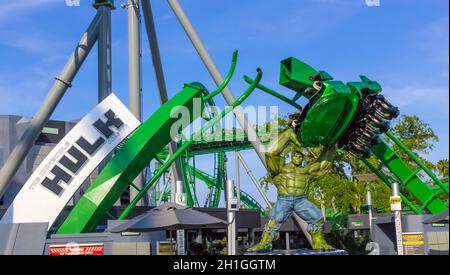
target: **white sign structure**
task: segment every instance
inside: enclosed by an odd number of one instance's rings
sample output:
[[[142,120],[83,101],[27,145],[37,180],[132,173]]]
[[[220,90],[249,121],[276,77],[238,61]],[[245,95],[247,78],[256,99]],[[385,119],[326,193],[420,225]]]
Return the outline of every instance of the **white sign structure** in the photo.
[[[399,195],[399,184],[395,182],[391,185],[392,191],[392,195],[390,198],[391,211],[395,212],[394,213],[395,233],[396,233],[397,253],[399,255],[403,255],[404,253],[403,249],[402,236],[402,222],[401,217],[402,203],[401,198]]]
[[[181,181],[177,181],[176,184],[175,203],[183,206],[186,207],[186,193],[183,193],[183,182]],[[177,247],[176,245],[177,251],[177,255],[185,255],[185,230],[178,230],[176,231],[177,237]]]
[[[0,223],[17,223],[48,222],[50,228],[60,213],[82,184],[106,156],[122,141],[141,124],[115,95],[111,94],[92,110],[62,139],[42,162],[23,186],[3,217]]]

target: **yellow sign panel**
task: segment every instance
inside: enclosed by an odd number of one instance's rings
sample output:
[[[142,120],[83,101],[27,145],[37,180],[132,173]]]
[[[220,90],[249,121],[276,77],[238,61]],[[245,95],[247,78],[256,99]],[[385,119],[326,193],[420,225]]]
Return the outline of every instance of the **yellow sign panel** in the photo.
[[[406,233],[401,237],[403,237],[403,241],[418,240],[424,241],[423,240],[423,234],[406,234]]]
[[[425,254],[424,243],[424,238],[423,233],[410,233],[406,232],[402,234],[402,239],[404,250],[406,255],[421,255]]]
[[[391,195],[390,200],[391,211],[401,211],[402,206],[401,201],[401,200],[400,196],[392,196]]]
[[[157,243],[157,255],[176,255],[176,243],[172,242],[173,243],[162,241],[161,241]]]
[[[399,197],[391,197],[390,199],[390,203],[393,204],[400,204],[401,202],[401,198]]]

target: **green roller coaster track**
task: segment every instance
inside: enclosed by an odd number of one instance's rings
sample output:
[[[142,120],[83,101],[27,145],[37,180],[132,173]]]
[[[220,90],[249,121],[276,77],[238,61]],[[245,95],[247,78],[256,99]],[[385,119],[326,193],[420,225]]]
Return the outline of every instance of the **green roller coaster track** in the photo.
[[[404,203],[408,205],[413,212],[420,215],[426,211],[433,214],[437,214],[442,212],[448,208],[448,199],[444,200],[439,196],[449,193],[448,184],[444,184],[434,173],[397,138],[391,132],[387,132],[386,137],[390,139],[399,149],[394,150],[386,140],[381,138],[370,149],[371,153],[377,158],[379,164],[376,168],[365,158],[359,159],[389,187],[395,182],[399,183],[402,191],[401,196]],[[371,81],[365,77],[361,77],[363,82],[353,82],[349,83],[351,87],[361,93],[361,90],[370,89],[381,91],[381,87],[375,82]],[[257,88],[269,94],[281,99],[296,108],[298,108],[296,101],[299,98],[298,93],[291,99],[285,97],[260,83]],[[295,86],[305,82],[305,77],[302,70],[291,72],[290,80]],[[398,153],[403,152],[420,167],[416,170],[412,170],[404,159],[403,161]],[[431,185],[425,182],[418,174],[423,171],[431,180],[433,184]],[[321,70],[320,74],[326,74],[325,79],[332,78],[326,73]],[[253,82],[250,77],[245,76],[244,79],[248,82]],[[407,197],[416,197],[415,204]]]
[[[196,177],[200,180],[205,183],[207,187],[211,189],[212,188],[217,185],[217,179],[214,177],[192,166],[188,166],[189,172],[191,174],[195,174]],[[262,216],[266,215],[265,209],[254,199],[247,193],[245,191],[241,190],[240,198],[243,203],[245,208],[256,209],[259,211]],[[208,207],[218,207],[218,205],[219,201],[216,201],[212,204],[208,205]]]
[[[218,94],[226,87],[232,76],[236,62],[237,52],[233,56],[233,64],[225,81],[217,90],[209,94],[205,91],[204,87],[195,83],[191,84],[186,84],[182,91],[178,93],[163,105],[143,124],[131,135],[108,163],[78,202],[64,222],[56,232],[61,234],[93,231],[126,189],[131,186],[133,181],[149,164],[171,140],[170,132],[178,117],[174,115],[183,108],[189,110],[190,124],[202,114],[194,111],[194,101],[199,98],[204,104]],[[197,132],[187,141],[182,142],[177,150],[155,173],[145,186],[122,213],[118,219],[125,219],[153,185],[178,157],[182,157],[183,152],[188,148],[208,130],[212,127],[222,118],[238,106],[254,91],[262,76],[262,71],[258,68],[258,75],[245,92],[234,103],[219,114],[214,116]],[[192,207],[194,203],[189,184],[186,177],[186,173],[182,173],[185,175],[183,181],[187,195],[188,206]],[[219,197],[221,188],[217,188],[214,194],[215,201]],[[179,125],[178,129],[179,135],[187,125]]]
[[[241,97],[219,114],[210,115],[205,126],[189,139],[181,141],[177,150],[172,156],[168,156],[166,145],[171,141],[170,131],[178,118],[171,115],[184,106],[190,113],[190,124],[201,115],[193,112],[194,99],[201,99],[202,108],[215,105],[213,98],[225,88],[233,75],[236,64],[237,55],[235,52],[231,68],[225,80],[216,91],[209,93],[204,86],[198,83],[185,84],[183,89],[163,105],[143,124],[136,130],[118,150],[76,205],[56,233],[76,233],[93,231],[125,190],[131,186],[135,177],[145,169],[153,159],[158,160],[162,166],[155,170],[151,178],[121,214],[119,219],[125,219],[135,207],[137,203],[166,171],[177,158],[181,160],[183,173],[183,182],[187,196],[188,207],[199,206],[196,190],[196,180],[204,182],[209,190],[205,206],[210,207],[219,207],[220,195],[224,188],[224,180],[226,176],[226,152],[250,149],[251,145],[246,137],[233,132],[232,138],[219,141],[201,139],[211,128],[213,133],[221,130],[213,128],[220,119],[239,105],[257,88],[291,105],[297,110],[302,110],[301,106],[296,102],[303,94],[298,92],[291,99],[261,84],[262,73],[258,68],[258,76],[253,80],[245,75],[244,80],[251,84]],[[448,209],[448,201],[441,199],[441,194],[448,194],[448,184],[443,183],[410,151],[391,133],[387,131],[386,136],[398,149],[393,149],[392,144],[381,138],[371,148],[371,152],[378,160],[378,167],[373,166],[365,158],[360,159],[389,187],[394,181],[401,185],[403,201],[416,213],[429,212],[435,214]],[[195,168],[195,155],[214,154],[214,176]],[[297,90],[309,81],[302,70],[282,75],[283,80]],[[352,82],[350,86],[358,92],[363,89],[382,90],[377,83],[362,77],[362,82]],[[245,207],[258,209],[261,214],[265,215],[264,208],[248,194],[242,191],[240,197]],[[399,155],[400,150],[409,156],[420,168],[413,171]],[[419,176],[422,171],[431,178],[432,184],[428,184]],[[270,136],[264,133],[260,135],[263,142],[269,142]],[[321,71],[320,75],[325,79],[332,79],[329,75]],[[180,135],[185,125],[180,125],[178,129]],[[294,71],[294,67],[284,67]],[[337,81],[333,85],[340,85]],[[193,164],[189,164],[192,158]],[[415,198],[413,203],[411,196]]]

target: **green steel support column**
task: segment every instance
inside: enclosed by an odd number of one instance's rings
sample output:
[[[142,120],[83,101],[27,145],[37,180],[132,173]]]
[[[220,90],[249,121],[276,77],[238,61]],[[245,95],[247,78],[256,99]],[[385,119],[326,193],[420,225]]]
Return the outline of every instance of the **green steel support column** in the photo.
[[[207,123],[187,141],[183,143],[171,157],[158,169],[150,181],[146,185],[142,191],[134,198],[120,216],[119,219],[123,220],[129,215],[136,205],[138,201],[142,198],[158,179],[179,156],[196,140],[207,130],[213,126],[221,119],[235,108],[241,104],[254,90],[262,77],[262,71],[258,68],[258,74],[255,80],[245,92],[230,106],[229,106],[218,115],[216,116]]]
[[[159,152],[171,141],[170,131],[172,126],[178,119],[177,117],[172,117],[171,114],[178,109],[185,107],[190,111],[189,118],[191,122],[196,119],[193,109],[194,99],[200,97],[202,93],[201,88],[189,85],[185,85],[184,89],[164,104],[142,125],[134,132],[112,158],[94,181],[86,192],[80,199],[58,231],[58,234],[88,232],[93,231],[103,218],[105,214],[114,204],[133,181]],[[139,201],[142,197],[143,196],[139,196]]]
[[[188,168],[189,173],[195,174],[198,179],[204,183],[205,183],[208,188],[210,188],[216,185],[216,181],[214,177],[200,170],[189,165]],[[254,199],[248,194],[245,192],[241,190],[241,192],[240,196],[241,200],[247,208],[254,209],[258,209],[260,213],[263,217],[267,215],[263,207]]]
[[[213,189],[217,186],[217,182],[215,177],[204,172],[198,169],[191,166],[188,166],[190,173],[195,174],[196,177],[201,181],[206,184],[206,185],[210,191],[210,192],[215,190]],[[207,198],[207,201],[205,202],[209,203],[205,205],[208,207],[212,207],[212,204],[207,202],[211,201],[211,198]]]
[[[216,183],[213,190],[213,198],[211,202],[211,207],[216,208],[217,208],[220,202],[220,197],[222,189],[223,191],[224,181],[224,170],[225,154],[221,152],[219,152],[217,156],[218,156],[216,181],[214,182]]]
[[[98,8],[100,6],[109,6],[112,10],[114,7],[114,0],[95,0],[94,4],[92,5],[96,8]]]
[[[186,195],[186,199],[187,207],[191,208],[192,207],[194,206],[194,201],[190,186],[188,177],[187,176],[187,168],[186,170],[187,162],[186,164],[187,160],[185,157],[180,157],[180,161],[181,165],[180,166],[182,175],[182,179],[184,188],[184,192]]]
[[[171,132],[172,126],[180,119],[171,114],[184,114],[184,110],[189,110],[189,124],[199,117],[203,110],[194,113],[194,104],[195,98],[202,98],[204,93],[203,85],[195,85],[185,84],[184,89],[171,99],[165,103],[142,125],[137,129],[121,147],[82,197],[56,233],[76,233],[92,231],[101,221],[105,214],[119,198],[122,193],[129,187],[131,183],[172,139]],[[134,198],[125,212],[129,211],[135,207],[139,200],[143,198],[148,190],[154,182],[147,184]],[[262,77],[262,72],[258,68],[258,78],[236,102],[237,106],[250,95]],[[163,164],[164,170],[160,169],[158,178],[165,172],[167,163],[172,164],[187,147],[182,150],[178,150],[167,162]],[[179,127],[180,133],[187,125],[183,123]],[[236,106],[235,105],[229,107],[230,112]],[[208,127],[214,126],[209,121]],[[211,121],[215,123],[221,118]],[[234,53],[233,60],[238,53]],[[223,90],[225,87],[220,86]]]
[[[448,192],[448,185],[446,188],[440,179],[427,167],[426,166],[419,158],[402,143],[392,132],[387,132],[386,135],[398,146],[419,166],[442,190]]]
[[[379,143],[371,148],[372,153],[399,179],[399,184],[408,190],[423,204],[422,209],[426,208],[430,213],[435,214],[440,213],[448,208],[448,206],[440,200],[437,196],[417,175],[396,153],[387,143],[384,139],[380,139]]]
[[[189,173],[194,174],[200,180],[205,183],[208,188],[211,188],[215,183],[215,179],[210,175],[200,170],[189,165],[188,168]]]
[[[378,169],[372,165],[371,164],[370,162],[365,159],[362,159],[362,160],[367,167],[374,173],[390,188],[391,188],[392,182]],[[407,204],[416,214],[423,214],[423,210],[418,209],[415,205],[410,202],[408,198],[407,198],[402,194],[400,192],[400,196],[403,202]]]
[[[241,200],[247,208],[253,209],[257,209],[260,213],[260,215],[264,217],[268,215],[267,214],[262,206],[254,199],[248,194],[245,192],[241,190],[240,194],[240,198]]]

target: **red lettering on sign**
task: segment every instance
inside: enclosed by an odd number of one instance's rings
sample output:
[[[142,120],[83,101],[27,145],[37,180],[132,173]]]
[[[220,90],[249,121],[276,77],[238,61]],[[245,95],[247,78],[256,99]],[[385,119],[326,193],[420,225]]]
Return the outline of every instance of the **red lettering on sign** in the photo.
[[[104,248],[103,244],[87,244],[85,245],[58,245],[50,246],[49,249],[49,253],[51,256],[62,255],[103,255],[104,253]]]

